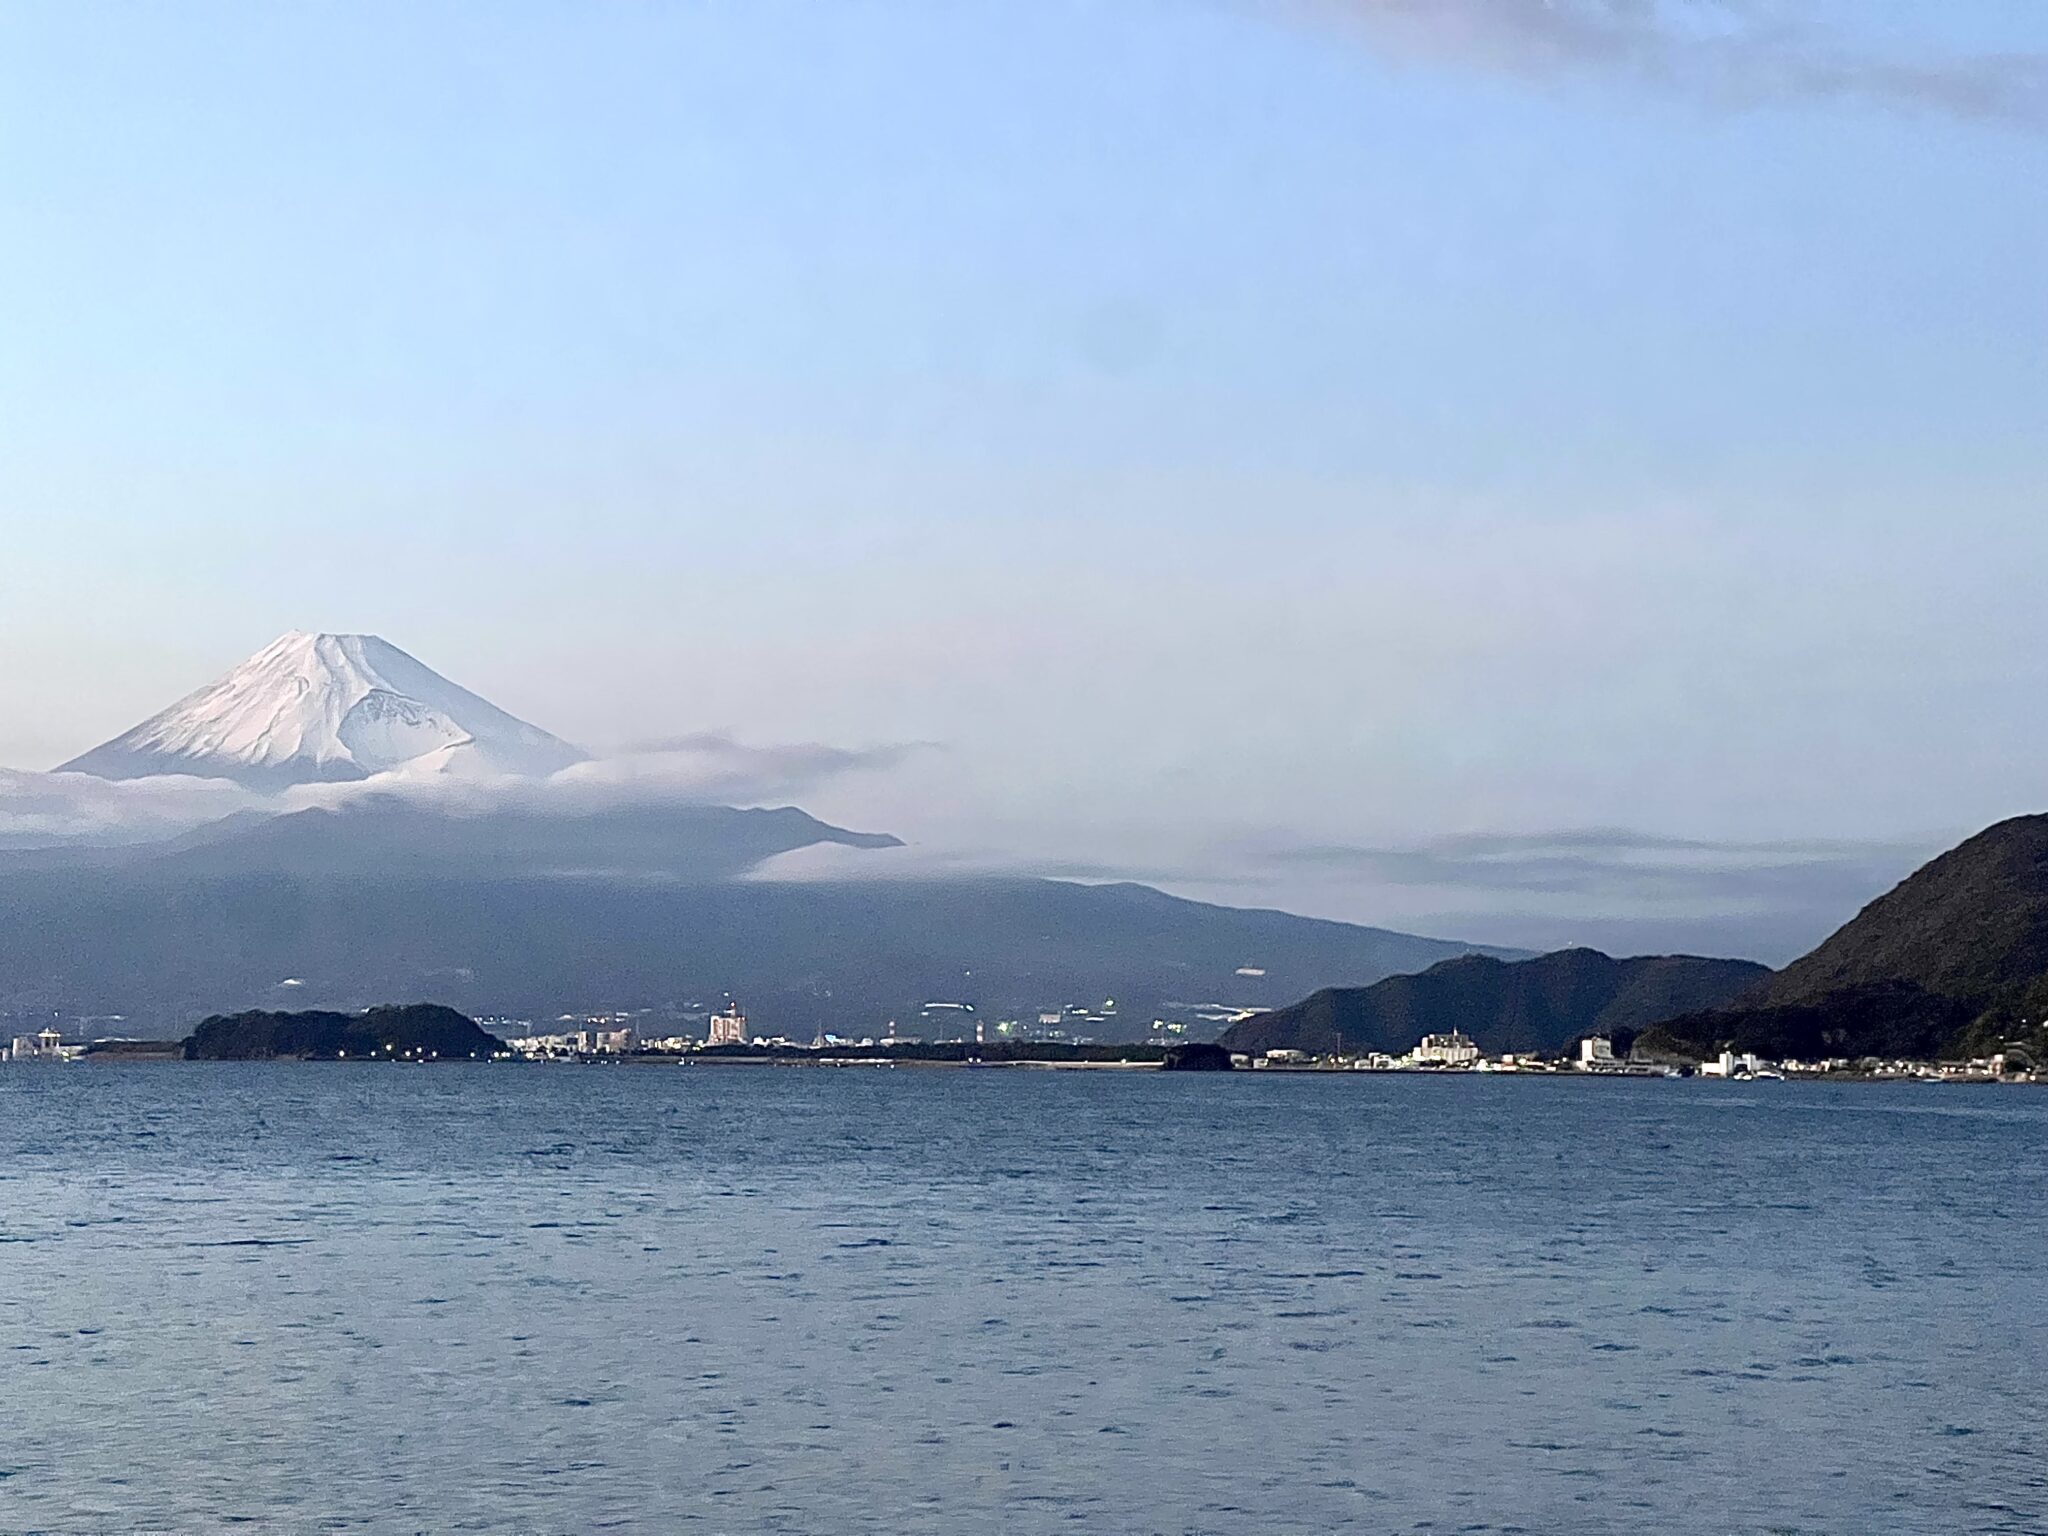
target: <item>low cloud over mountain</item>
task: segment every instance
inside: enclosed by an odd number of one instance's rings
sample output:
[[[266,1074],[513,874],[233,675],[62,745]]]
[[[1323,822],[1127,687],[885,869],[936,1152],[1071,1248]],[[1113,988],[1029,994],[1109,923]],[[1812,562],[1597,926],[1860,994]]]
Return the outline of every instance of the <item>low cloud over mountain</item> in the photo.
[[[312,809],[337,809],[368,800],[397,801],[458,816],[521,812],[536,816],[582,816],[638,806],[780,805],[847,774],[889,766],[913,747],[837,748],[815,743],[749,745],[719,737],[715,749],[651,752],[592,759],[539,779],[502,776],[483,778],[416,777],[394,772],[342,783],[258,790],[226,779],[171,774],[110,781],[79,772],[36,772],[0,769],[0,848],[29,848],[74,843],[114,846],[171,838],[232,816],[250,813],[285,815]]]
[[[185,830],[263,805],[265,797],[228,780],[165,776],[115,782],[79,773],[45,773],[0,769],[0,848],[23,848],[78,842],[121,844],[171,837]]]

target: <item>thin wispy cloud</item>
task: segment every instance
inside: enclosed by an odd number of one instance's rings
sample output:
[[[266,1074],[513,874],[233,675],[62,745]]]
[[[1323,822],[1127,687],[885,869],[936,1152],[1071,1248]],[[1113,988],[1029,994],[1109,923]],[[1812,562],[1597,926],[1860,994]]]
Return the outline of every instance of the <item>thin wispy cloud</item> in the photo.
[[[1674,903],[1706,907],[1763,903],[1774,905],[1866,899],[1922,862],[1933,849],[1924,844],[1870,841],[1720,841],[1671,837],[1612,827],[1528,833],[1443,836],[1404,845],[1309,843],[1269,848],[1264,855],[1272,864],[1350,874],[1379,884],[1460,892],[1594,898],[1607,903]]]
[[[170,775],[111,781],[86,774],[0,770],[0,850],[82,843],[114,845],[166,839],[232,815],[250,812],[275,814],[342,805],[366,795],[407,800],[456,815],[502,812],[575,816],[633,805],[784,805],[850,775],[885,773],[919,753],[937,749],[931,742],[846,746],[817,742],[748,744],[724,733],[704,733],[646,744],[539,778],[388,773],[357,781],[301,785],[273,793],[249,789],[226,779]]]
[[[561,786],[631,786],[685,793],[704,799],[749,803],[791,799],[849,775],[887,772],[915,755],[940,749],[933,742],[901,742],[862,746],[844,746],[821,742],[748,744],[725,732],[702,732],[634,744],[618,755],[574,766],[554,777]]]
[[[2041,130],[2048,127],[2048,52],[1957,53],[1920,57],[1895,56],[1839,32],[1811,24],[1809,10],[1777,0],[1333,0],[1310,0],[1310,13],[1336,19],[1379,48],[1532,78],[1603,74],[1729,106],[1856,104]]]

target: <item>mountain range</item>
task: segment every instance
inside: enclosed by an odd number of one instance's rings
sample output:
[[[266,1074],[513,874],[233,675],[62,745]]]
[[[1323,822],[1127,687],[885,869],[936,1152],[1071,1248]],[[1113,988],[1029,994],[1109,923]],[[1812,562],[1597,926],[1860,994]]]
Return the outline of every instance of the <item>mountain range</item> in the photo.
[[[1416,975],[1398,975],[1366,987],[1324,989],[1291,1006],[1257,1015],[1227,1029],[1220,1042],[1234,1051],[1259,1053],[1278,1048],[1319,1053],[1406,1052],[1424,1034],[1463,1031],[1486,1053],[1563,1053],[1581,1036],[1629,1034],[1674,1015],[1722,1005],[1754,988],[1769,976],[1768,968],[1748,961],[1679,956],[1619,959],[1579,947],[1516,962],[1474,955],[1445,960]]]
[[[891,833],[837,828],[794,807],[718,805],[632,776],[614,782],[581,748],[500,709],[375,635],[285,634],[216,681],[46,776],[11,775],[15,804],[64,801],[61,787],[100,783],[93,805],[142,791],[150,830],[37,838],[35,814],[0,832],[0,1009],[126,1015],[132,1030],[181,1033],[202,1013],[316,1003],[351,1010],[394,996],[437,996],[472,1013],[551,1014],[562,1009],[681,1008],[725,992],[745,995],[763,1025],[793,1033],[912,1016],[928,1001],[968,1002],[995,1019],[1082,1003],[1101,1038],[1148,1033],[1153,1017],[1242,1018],[1225,1037],[1238,1049],[1404,1050],[1422,1034],[1462,1028],[1490,1052],[1565,1050],[1579,1034],[1607,1033],[1648,1059],[1695,1059],[1726,1047],[1777,1057],[1985,1054],[2009,1044],[2048,1057],[2048,815],[2012,818],[1966,841],[1876,900],[1816,950],[1775,975],[1747,962],[1670,955],[1617,960],[1585,949],[1538,957],[1373,928],[1181,901],[1145,887],[1017,878],[891,879]],[[874,877],[811,882],[771,878],[778,855],[834,843],[879,859]],[[198,787],[212,818],[195,825],[160,818]]]
[[[1423,1034],[1462,1029],[1485,1051],[1565,1051],[1578,1036],[1602,1034],[1636,1059],[1655,1062],[1699,1061],[1726,1049],[1774,1059],[1966,1059],[1999,1053],[2048,1064],[2048,814],[2003,820],[1933,860],[1876,900],[1812,952],[1775,973],[1748,962],[1671,955],[1618,960],[1581,948],[1514,962],[1467,955],[1363,988],[1333,988],[1243,1020],[1222,1036],[1234,1051],[1401,1052]]]
[[[435,996],[474,1014],[549,1016],[566,1009],[677,1007],[735,992],[763,1026],[795,1033],[914,1016],[926,1000],[962,1000],[997,1018],[1086,1003],[1100,1037],[1144,1033],[1163,1012],[1251,1010],[1333,982],[1366,983],[1476,948],[1382,929],[1182,901],[1145,887],[1019,878],[894,878],[885,863],[895,835],[834,827],[794,807],[710,805],[656,786],[608,784],[584,751],[489,704],[375,635],[285,634],[217,681],[56,771],[139,786],[210,780],[248,792],[244,809],[150,840],[87,838],[0,849],[0,1008],[125,1015],[130,1031],[182,1033],[201,1015],[284,1004],[356,1008],[394,997]],[[824,842],[874,854],[876,876],[815,883],[768,878],[776,856]]]

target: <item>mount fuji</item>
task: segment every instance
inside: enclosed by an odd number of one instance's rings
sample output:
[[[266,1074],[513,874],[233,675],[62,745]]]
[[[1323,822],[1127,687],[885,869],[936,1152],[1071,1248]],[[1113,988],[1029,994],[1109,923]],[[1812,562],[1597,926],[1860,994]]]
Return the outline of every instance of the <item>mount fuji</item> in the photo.
[[[300,784],[359,780],[390,772],[542,777],[587,759],[586,753],[451,682],[387,641],[375,636],[292,632],[281,637],[218,680],[57,770],[119,780],[171,774],[228,779],[254,789],[271,790]]]

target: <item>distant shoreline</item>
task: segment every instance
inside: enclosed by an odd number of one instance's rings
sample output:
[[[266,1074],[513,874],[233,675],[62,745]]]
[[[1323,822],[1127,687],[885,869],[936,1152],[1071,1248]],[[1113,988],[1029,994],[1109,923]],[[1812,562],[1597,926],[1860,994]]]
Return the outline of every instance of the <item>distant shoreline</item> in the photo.
[[[787,1069],[1155,1073],[1165,1071],[1160,1058],[1045,1059],[1041,1058],[971,1059],[925,1055],[829,1055],[798,1050],[784,1053],[719,1051],[698,1053],[593,1054],[543,1060],[442,1058],[434,1062],[366,1056],[341,1058],[287,1055],[190,1062],[195,1065],[248,1064],[370,1066],[509,1066],[538,1069],[550,1067]],[[1769,1089],[1781,1081],[1796,1084],[1935,1084],[1945,1086],[2045,1086],[2042,1080],[1962,1074],[1942,1076],[1929,1073],[1839,1071],[1787,1074],[1783,1079],[1703,1076],[1672,1078],[1644,1072],[1592,1072],[1568,1069],[1506,1072],[1457,1069],[1364,1069],[1346,1066],[1290,1063],[1232,1070],[1234,1077],[1606,1080],[1648,1082],[1698,1081]],[[143,1064],[155,1066],[188,1064],[180,1041],[150,1042],[122,1042],[126,1049],[90,1051],[78,1061],[100,1065]]]

